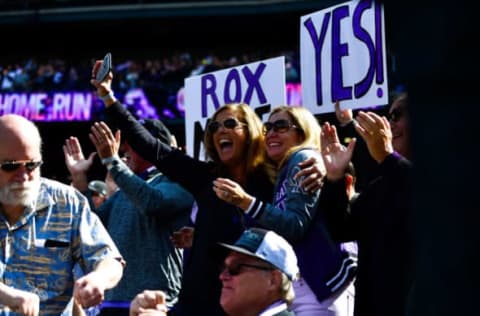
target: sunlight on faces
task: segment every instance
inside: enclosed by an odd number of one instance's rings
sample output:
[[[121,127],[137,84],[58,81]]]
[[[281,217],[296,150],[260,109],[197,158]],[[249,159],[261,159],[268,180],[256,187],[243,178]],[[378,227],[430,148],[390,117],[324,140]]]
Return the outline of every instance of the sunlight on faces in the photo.
[[[220,300],[220,304],[229,315],[242,315],[242,311],[248,310],[251,308],[256,308],[263,303],[264,298],[270,283],[272,271],[267,271],[253,268],[243,267],[238,275],[230,276],[225,270],[219,275],[223,285]],[[266,266],[266,263],[247,255],[239,253],[233,251],[225,260],[225,266],[234,266],[235,264],[242,263],[262,266]]]
[[[407,99],[406,95],[403,95],[393,102],[389,111],[389,116],[392,118],[389,120],[390,124],[392,133],[392,144],[395,151],[408,158],[410,154],[410,129],[409,124],[407,104]]]
[[[26,206],[32,204],[36,199],[38,195],[40,187],[40,181],[39,177],[34,177],[31,181],[22,183],[16,182],[11,182],[1,186],[0,189],[0,203],[8,205],[21,205]]]
[[[0,161],[13,161],[30,160],[37,161],[41,160],[41,142],[39,133],[33,124],[22,118],[17,118],[11,117],[4,117],[0,126],[0,132],[2,135],[2,146],[0,146]],[[40,187],[40,169],[39,167],[29,172],[24,165],[13,171],[8,171],[0,170],[0,203],[7,205],[29,205],[36,200]]]
[[[245,125],[240,124],[232,129],[224,127],[222,124],[213,135],[213,140],[216,151],[222,163],[229,165],[235,165],[241,163],[245,156],[247,135],[248,133]],[[235,111],[229,109],[225,109],[217,114],[214,120],[222,123],[227,119],[231,119],[232,118],[240,121]]]
[[[273,129],[267,132],[265,139],[266,145],[267,154],[269,158],[276,162],[280,162],[284,157],[288,150],[294,146],[299,145],[302,141],[302,136],[296,128],[290,127],[287,131],[283,132],[275,132]],[[278,112],[271,115],[268,121],[272,123],[279,120],[288,120],[291,124],[295,125],[287,112]]]

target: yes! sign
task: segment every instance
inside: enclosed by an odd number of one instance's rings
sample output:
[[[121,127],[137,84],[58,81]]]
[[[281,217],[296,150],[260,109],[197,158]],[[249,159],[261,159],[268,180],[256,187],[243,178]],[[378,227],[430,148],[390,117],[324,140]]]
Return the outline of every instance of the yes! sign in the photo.
[[[203,160],[202,145],[204,133],[208,118],[221,106],[228,103],[245,103],[252,107],[259,116],[270,112],[271,107],[284,105],[286,96],[285,85],[285,64],[284,57],[278,57],[226,69],[191,77],[185,79],[185,134],[188,155]]]
[[[343,108],[358,108],[388,104],[388,90],[383,7],[379,1],[367,0],[356,0],[313,13],[302,17],[300,26],[301,74],[303,93],[303,105],[315,113],[335,112],[334,104],[336,100],[340,101]]]

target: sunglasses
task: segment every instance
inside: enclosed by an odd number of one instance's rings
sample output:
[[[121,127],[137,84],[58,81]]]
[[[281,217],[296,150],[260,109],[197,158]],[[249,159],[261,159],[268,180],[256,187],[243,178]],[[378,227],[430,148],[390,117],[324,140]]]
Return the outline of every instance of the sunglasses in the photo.
[[[266,134],[273,129],[274,132],[281,133],[285,133],[289,131],[292,128],[300,130],[296,125],[290,123],[288,120],[284,119],[280,119],[273,122],[265,122],[263,125],[263,130],[264,134]]]
[[[247,268],[251,268],[259,270],[270,271],[274,270],[274,268],[265,266],[253,265],[251,264],[239,263],[230,266],[224,265],[222,271],[227,271],[228,275],[232,276],[236,276],[242,273],[242,268],[246,267]]]
[[[43,164],[43,161],[24,160],[21,160],[17,161],[7,161],[0,163],[0,169],[6,172],[11,172],[16,170],[23,166],[27,169],[28,172],[31,172]]]
[[[216,121],[211,121],[208,125],[208,131],[213,134],[222,126],[227,129],[234,129],[238,126],[246,126],[246,124],[238,121],[233,118],[229,118],[225,120],[224,119],[223,123]]]
[[[389,116],[389,121],[396,122],[398,122],[404,115],[404,111],[400,110],[401,109],[396,108],[389,113],[388,118]]]

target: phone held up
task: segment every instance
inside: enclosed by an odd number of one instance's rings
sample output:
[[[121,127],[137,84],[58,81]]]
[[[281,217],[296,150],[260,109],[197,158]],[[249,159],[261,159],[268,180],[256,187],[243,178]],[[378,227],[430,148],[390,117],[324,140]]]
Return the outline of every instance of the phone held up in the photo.
[[[96,76],[96,80],[101,82],[102,81],[105,79],[108,74],[112,69],[112,60],[111,53],[107,53],[104,58],[103,61],[103,62],[100,68],[97,72]]]

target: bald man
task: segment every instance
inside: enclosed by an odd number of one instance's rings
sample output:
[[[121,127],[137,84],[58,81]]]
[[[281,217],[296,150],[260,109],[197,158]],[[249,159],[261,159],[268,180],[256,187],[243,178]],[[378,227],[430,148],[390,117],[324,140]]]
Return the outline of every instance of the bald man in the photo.
[[[99,304],[103,299],[105,290],[114,287],[122,277],[124,262],[115,245],[98,218],[90,209],[87,199],[72,187],[61,183],[41,177],[40,168],[42,164],[42,141],[39,131],[33,123],[18,115],[5,115],[0,117],[0,279],[0,315],[10,315],[10,311],[22,315],[71,315],[74,301],[85,308]],[[76,263],[82,268],[83,276],[74,281],[73,268]]]

